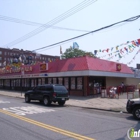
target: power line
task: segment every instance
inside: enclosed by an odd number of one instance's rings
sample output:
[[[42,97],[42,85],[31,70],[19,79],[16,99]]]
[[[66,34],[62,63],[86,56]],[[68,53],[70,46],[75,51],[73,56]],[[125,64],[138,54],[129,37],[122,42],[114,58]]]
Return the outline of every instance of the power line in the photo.
[[[117,26],[117,25],[115,27],[114,26],[110,30],[105,31],[106,32],[112,30],[113,29],[119,28],[120,26],[123,26],[126,25],[127,23],[122,23]],[[55,45],[46,49],[45,50],[52,49],[52,48],[58,47],[58,46],[55,46]],[[65,44],[72,41],[71,40],[62,43],[60,43],[62,45],[62,44]],[[42,52],[42,51],[39,51],[39,52]],[[58,44],[57,44],[58,45]],[[43,50],[44,51],[44,50]]]
[[[59,16],[45,24],[44,24],[38,28],[21,37],[3,46],[4,47],[8,46],[9,47],[10,47],[21,42],[26,40],[37,34],[38,34],[43,31],[46,30],[46,29],[51,27],[57,23],[58,23],[71,16],[81,10],[88,6],[97,1],[98,0],[84,0],[84,1],[72,8]]]
[[[42,26],[43,24],[42,23],[34,22],[26,20],[24,20],[16,18],[6,16],[0,15],[0,20],[8,21],[12,22],[19,23],[27,25],[36,26]],[[50,28],[55,29],[65,30],[72,31],[84,32],[88,32],[90,31],[77,29],[67,28],[57,26],[53,26]],[[46,28],[45,26],[44,28]]]
[[[125,22],[131,22],[137,20],[139,17],[140,19],[140,15],[134,17],[132,17],[125,20],[120,21],[107,26],[94,30],[89,32],[75,37],[62,41],[56,43],[43,47],[33,50],[34,51],[36,51],[47,48],[57,45],[62,44],[62,43],[70,41],[75,39],[80,38],[87,35],[100,31],[106,29],[115,25],[118,24]]]

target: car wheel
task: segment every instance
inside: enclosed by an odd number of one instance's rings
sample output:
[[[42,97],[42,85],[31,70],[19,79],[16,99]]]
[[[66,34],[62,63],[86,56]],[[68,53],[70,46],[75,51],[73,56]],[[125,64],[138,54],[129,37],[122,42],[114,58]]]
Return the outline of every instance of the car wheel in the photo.
[[[60,101],[57,103],[61,106],[63,106],[65,103],[65,101]]]
[[[27,103],[31,102],[30,101],[29,95],[25,95],[25,102]]]
[[[44,97],[43,102],[45,106],[47,106],[51,104],[51,102],[48,97]]]
[[[136,107],[135,109],[134,107],[133,114],[133,115],[135,118],[140,120],[140,107]]]

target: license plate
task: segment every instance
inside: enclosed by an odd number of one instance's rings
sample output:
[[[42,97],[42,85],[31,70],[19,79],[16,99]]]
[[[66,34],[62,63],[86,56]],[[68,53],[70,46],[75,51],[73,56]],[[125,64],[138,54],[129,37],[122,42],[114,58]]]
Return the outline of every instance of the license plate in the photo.
[[[62,98],[62,100],[65,100],[65,98]]]

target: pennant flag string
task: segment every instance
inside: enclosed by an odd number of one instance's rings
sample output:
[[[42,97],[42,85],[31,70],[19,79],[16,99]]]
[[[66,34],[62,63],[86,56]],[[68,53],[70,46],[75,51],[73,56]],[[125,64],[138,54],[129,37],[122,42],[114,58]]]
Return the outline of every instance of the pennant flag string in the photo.
[[[100,57],[97,58],[105,58],[107,56],[112,56],[114,54],[112,53],[118,54],[118,53],[122,55],[126,52],[129,53],[134,52],[132,51],[136,48],[134,46],[133,49],[131,45],[129,45],[129,48],[125,47],[122,49],[122,48],[119,50],[113,52]],[[97,49],[96,52],[97,54]],[[120,55],[119,56],[120,58]]]
[[[106,59],[109,60],[113,58],[115,57],[113,56],[117,57],[118,55],[119,59],[119,60],[127,55],[129,54],[127,53],[131,53],[135,50],[133,49],[135,48],[131,49],[131,51],[127,52],[124,54],[124,51],[122,55],[121,51],[123,50],[120,50],[120,52],[115,54],[115,55],[108,58]],[[137,52],[137,54],[138,54],[138,53]],[[118,61],[118,60],[117,59],[117,61]]]
[[[131,61],[126,64],[131,64],[135,58],[138,54],[139,52],[140,54],[140,49],[139,49],[134,56]]]
[[[136,39],[138,40],[128,41],[126,43],[122,43],[122,44],[115,46],[117,47],[113,47],[102,50],[101,49],[99,50],[93,51],[97,53],[94,54],[97,55],[99,51],[100,54],[100,52],[105,53],[103,52],[109,53],[111,50],[112,52],[114,48],[116,48],[116,52],[118,50],[120,46],[127,45],[130,47],[129,48],[130,51],[132,47],[136,48],[134,47],[139,47],[140,45],[140,39]],[[128,44],[129,44],[130,45],[128,45]]]

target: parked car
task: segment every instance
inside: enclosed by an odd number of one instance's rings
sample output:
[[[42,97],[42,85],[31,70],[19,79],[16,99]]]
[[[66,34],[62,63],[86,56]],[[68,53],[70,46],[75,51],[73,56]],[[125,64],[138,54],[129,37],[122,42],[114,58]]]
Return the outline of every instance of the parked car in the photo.
[[[140,98],[135,98],[137,99],[129,99],[127,102],[126,109],[128,113],[132,113],[133,115],[136,119],[140,119]]]
[[[53,102],[58,102],[59,105],[64,105],[67,99],[68,100],[69,100],[69,96],[68,91],[65,87],[66,86],[55,84],[47,84],[45,85],[39,85],[34,88],[33,89],[26,92],[25,93],[25,102],[28,103],[32,100],[39,100],[39,101],[44,103],[45,106],[47,106],[51,104]]]

